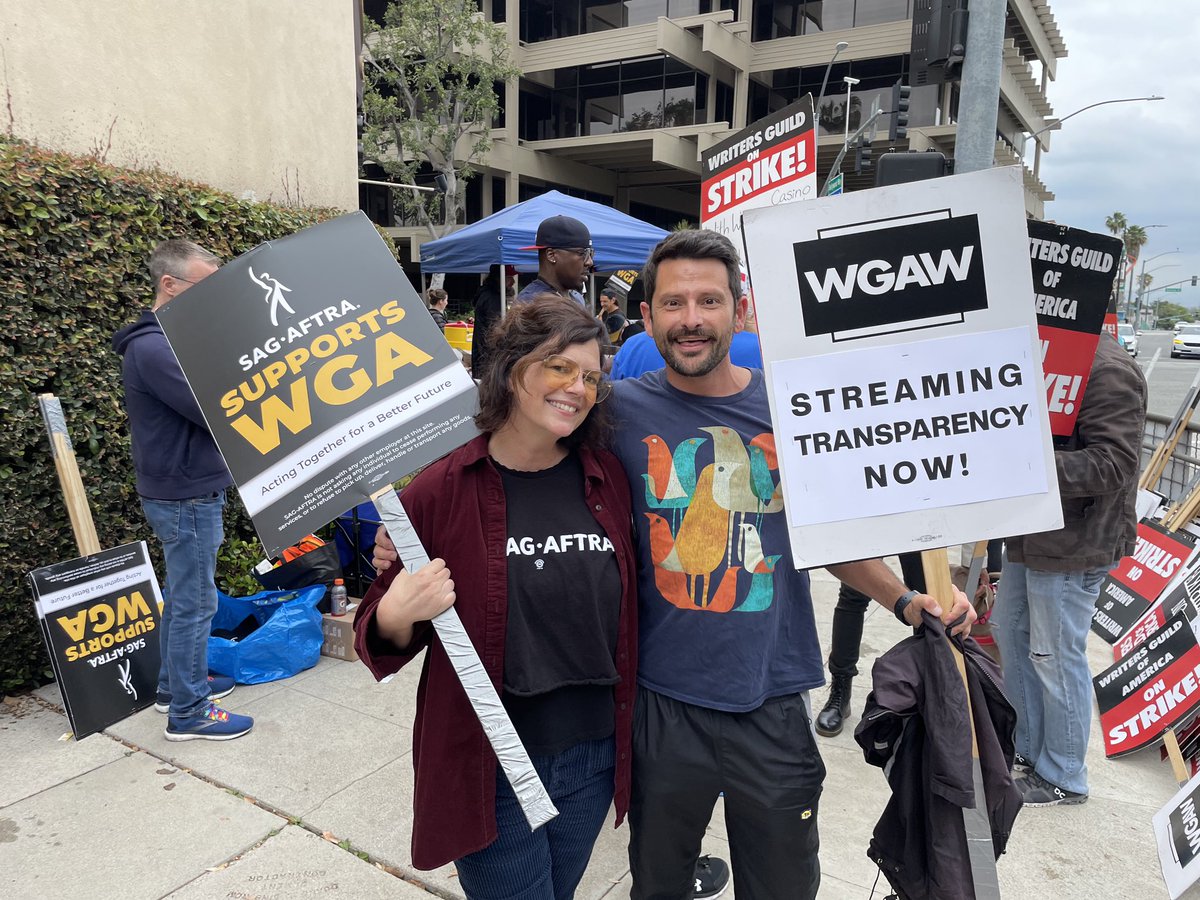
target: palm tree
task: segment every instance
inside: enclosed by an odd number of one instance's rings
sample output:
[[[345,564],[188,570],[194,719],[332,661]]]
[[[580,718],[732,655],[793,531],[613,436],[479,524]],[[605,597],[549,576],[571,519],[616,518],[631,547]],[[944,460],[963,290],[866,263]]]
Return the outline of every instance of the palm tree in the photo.
[[[1128,225],[1127,217],[1121,211],[1117,211],[1107,217],[1105,221],[1106,228],[1115,236],[1123,237]],[[1126,257],[1123,253],[1119,262],[1118,273],[1113,285],[1113,294],[1117,296],[1126,284]]]
[[[1127,255],[1135,260],[1138,257],[1141,249],[1148,241],[1148,236],[1145,230],[1142,226],[1132,225],[1126,228],[1123,233],[1123,239]]]
[[[1127,303],[1131,303],[1134,284],[1133,274],[1134,270],[1133,262],[1138,258],[1141,250],[1148,242],[1148,235],[1142,226],[1130,225],[1123,231],[1123,237],[1126,258],[1131,261],[1129,267],[1129,286]]]

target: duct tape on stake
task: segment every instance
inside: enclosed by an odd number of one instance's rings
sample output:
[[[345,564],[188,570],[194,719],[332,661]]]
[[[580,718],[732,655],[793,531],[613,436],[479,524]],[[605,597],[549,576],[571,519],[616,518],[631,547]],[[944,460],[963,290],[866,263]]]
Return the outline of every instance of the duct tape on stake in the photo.
[[[530,828],[535,829],[552,819],[558,812],[538,776],[455,609],[451,607],[433,619],[432,623],[504,772],[520,803]],[[394,489],[390,487],[372,499],[406,569],[412,573],[429,562],[429,558]]]

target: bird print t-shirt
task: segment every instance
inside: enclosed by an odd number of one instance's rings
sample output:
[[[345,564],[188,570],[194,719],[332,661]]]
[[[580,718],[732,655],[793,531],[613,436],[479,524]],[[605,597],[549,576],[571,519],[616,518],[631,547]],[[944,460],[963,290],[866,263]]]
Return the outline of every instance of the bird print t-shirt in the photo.
[[[763,372],[752,369],[750,385],[738,394],[717,399],[680,392],[668,384],[664,369],[617,383],[613,400],[618,423],[615,449],[630,479],[638,544],[639,614],[639,683],[649,689],[691,704],[732,712],[752,711],[769,698],[816,688],[825,683],[807,573],[795,571],[791,556]]]

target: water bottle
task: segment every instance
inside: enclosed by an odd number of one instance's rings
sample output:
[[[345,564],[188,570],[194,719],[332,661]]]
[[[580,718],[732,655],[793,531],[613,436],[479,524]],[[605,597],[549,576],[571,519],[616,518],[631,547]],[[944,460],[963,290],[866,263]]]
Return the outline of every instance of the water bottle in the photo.
[[[335,580],[330,592],[330,614],[333,616],[343,616],[347,611],[347,591],[343,579],[339,578]]]

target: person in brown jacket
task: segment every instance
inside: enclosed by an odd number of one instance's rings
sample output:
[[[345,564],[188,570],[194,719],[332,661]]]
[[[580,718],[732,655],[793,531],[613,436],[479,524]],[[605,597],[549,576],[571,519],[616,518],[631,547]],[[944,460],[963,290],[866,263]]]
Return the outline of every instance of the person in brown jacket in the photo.
[[[1085,650],[1095,602],[1105,575],[1116,561],[1133,551],[1136,541],[1135,502],[1148,389],[1140,369],[1110,336],[1102,334],[1073,433],[1056,449],[1055,459],[1065,525],[1060,530],[1007,539],[1005,562],[992,619],[995,639],[1003,657],[1006,687],[1018,714],[1014,769],[1025,776],[1018,781],[1026,807],[1082,803],[1088,798],[1086,756],[1092,708],[1091,679]]]

